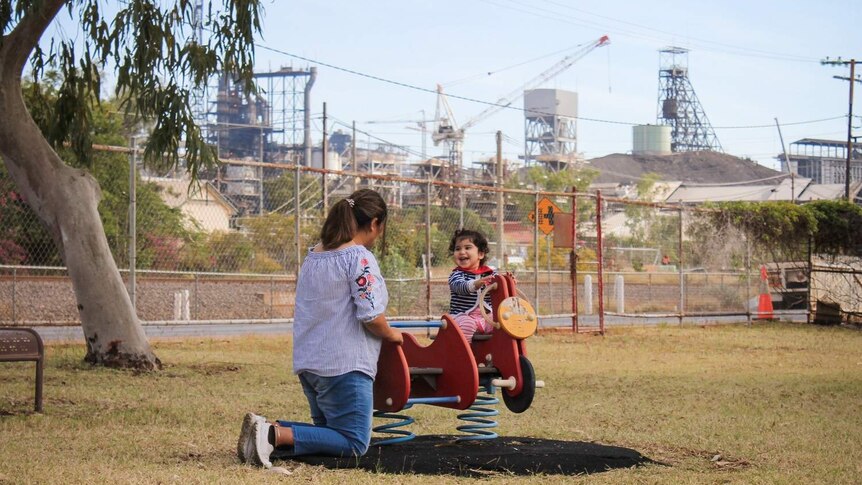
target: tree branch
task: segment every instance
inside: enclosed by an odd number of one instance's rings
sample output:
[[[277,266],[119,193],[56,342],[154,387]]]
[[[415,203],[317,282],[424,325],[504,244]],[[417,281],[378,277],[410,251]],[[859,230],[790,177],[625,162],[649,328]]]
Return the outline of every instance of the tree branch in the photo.
[[[53,21],[60,9],[66,4],[66,0],[46,0],[39,2],[34,2],[35,9],[25,14],[15,28],[6,36],[0,48],[0,58],[3,64],[2,73],[21,73],[26,62],[35,47],[47,28]]]

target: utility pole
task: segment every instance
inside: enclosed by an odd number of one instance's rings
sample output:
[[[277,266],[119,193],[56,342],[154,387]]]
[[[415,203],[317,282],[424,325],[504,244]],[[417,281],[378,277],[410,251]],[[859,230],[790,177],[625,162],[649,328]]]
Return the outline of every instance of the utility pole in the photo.
[[[504,237],[504,214],[505,208],[504,193],[502,193],[504,173],[502,155],[502,131],[496,131],[496,185],[498,189],[497,196],[497,231],[498,249],[497,253],[498,259],[498,269],[506,269],[505,258],[505,251],[503,239]]]
[[[263,166],[259,166],[257,170],[259,190],[258,199],[258,215],[264,215],[264,202],[263,198],[264,186],[264,170]],[[259,146],[259,155],[261,163],[265,162],[264,156],[264,126],[262,118],[259,122],[260,123]]]
[[[826,59],[821,61],[822,65],[850,65],[850,74],[849,78],[844,78],[836,76],[836,78],[849,80],[849,105],[848,114],[847,137],[846,171],[845,176],[845,197],[849,202],[850,200],[851,157],[852,159],[853,145],[852,128],[853,108],[854,88],[855,82],[862,82],[856,79],[855,72],[855,66],[859,61],[852,59],[848,61],[844,61],[840,57],[835,60]]]
[[[358,172],[357,166],[356,153],[356,124],[355,119],[352,123],[351,151],[351,169],[354,174]],[[351,177],[352,181],[352,190],[354,193],[357,189],[357,178],[355,175]]]
[[[322,159],[322,168],[327,171],[328,168],[327,164],[328,160],[328,144],[327,121],[327,105],[325,101],[323,104],[323,117],[322,122],[323,126]],[[323,213],[325,218],[328,212],[329,206],[329,200],[327,188],[327,173],[323,172],[321,177],[322,181],[323,203]]]
[[[308,167],[312,165],[311,158],[312,158],[311,131],[310,125],[311,125],[310,115],[311,105],[311,100],[310,93],[316,79],[317,71],[317,67],[311,67],[309,80],[306,84],[304,91],[303,117],[304,131],[304,149],[305,159],[303,164]]]
[[[422,158],[421,162],[426,164],[427,160],[427,156],[426,141],[427,137],[426,132],[426,118],[425,109],[420,110],[422,116],[422,120],[419,124],[421,130],[422,138],[421,148],[422,152]]]

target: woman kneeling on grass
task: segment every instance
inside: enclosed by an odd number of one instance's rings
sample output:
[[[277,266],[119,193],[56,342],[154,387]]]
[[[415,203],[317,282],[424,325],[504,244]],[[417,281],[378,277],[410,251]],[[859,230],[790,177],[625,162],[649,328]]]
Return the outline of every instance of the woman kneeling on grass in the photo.
[[[373,402],[372,391],[382,340],[402,344],[402,334],[389,326],[384,314],[388,300],[388,294],[376,260],[369,249],[384,231],[387,214],[386,203],[376,191],[361,189],[335,204],[330,211],[321,231],[321,242],[311,249],[302,265],[297,283],[295,309],[293,366],[309,403],[313,424],[283,421],[269,422],[264,417],[249,413],[244,417],[237,452],[241,462],[271,468],[270,456],[276,447],[292,456],[307,455],[361,456],[367,451],[371,435]]]

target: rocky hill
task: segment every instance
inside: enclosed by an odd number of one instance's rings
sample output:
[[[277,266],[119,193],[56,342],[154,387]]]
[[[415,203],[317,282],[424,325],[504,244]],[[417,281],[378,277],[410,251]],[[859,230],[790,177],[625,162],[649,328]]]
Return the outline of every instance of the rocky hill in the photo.
[[[598,170],[602,173],[595,182],[602,183],[634,183],[643,175],[652,172],[659,174],[663,180],[696,183],[728,183],[762,179],[776,176],[782,173],[758,164],[754,161],[716,152],[703,151],[678,153],[664,156],[653,156],[622,154],[613,154],[587,161],[587,166]],[[779,183],[780,179],[768,181],[759,181],[759,185]]]

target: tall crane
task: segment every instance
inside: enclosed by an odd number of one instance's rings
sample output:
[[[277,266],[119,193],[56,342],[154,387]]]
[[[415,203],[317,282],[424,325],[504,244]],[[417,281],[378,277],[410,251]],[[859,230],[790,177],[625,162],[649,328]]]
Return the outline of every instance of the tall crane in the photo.
[[[608,36],[604,35],[565,57],[538,75],[517,88],[471,118],[459,127],[442,86],[437,84],[437,102],[435,114],[435,126],[431,136],[435,146],[445,143],[448,147],[451,178],[457,177],[457,171],[461,168],[463,153],[462,149],[466,130],[501,110],[508,107],[524,96],[524,92],[537,87],[567,70],[579,60],[597,48],[608,45],[610,41]]]

